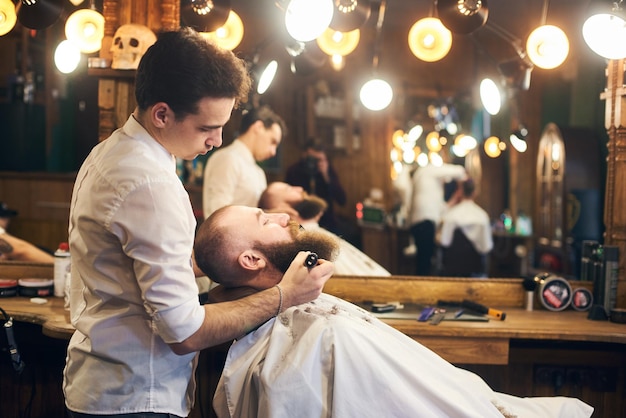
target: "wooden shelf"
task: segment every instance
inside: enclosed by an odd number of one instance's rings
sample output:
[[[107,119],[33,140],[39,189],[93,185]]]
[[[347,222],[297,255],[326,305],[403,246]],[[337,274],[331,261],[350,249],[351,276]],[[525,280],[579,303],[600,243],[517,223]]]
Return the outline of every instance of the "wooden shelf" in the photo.
[[[108,68],[88,68],[88,75],[100,77],[105,78],[135,78],[136,70],[119,70]]]

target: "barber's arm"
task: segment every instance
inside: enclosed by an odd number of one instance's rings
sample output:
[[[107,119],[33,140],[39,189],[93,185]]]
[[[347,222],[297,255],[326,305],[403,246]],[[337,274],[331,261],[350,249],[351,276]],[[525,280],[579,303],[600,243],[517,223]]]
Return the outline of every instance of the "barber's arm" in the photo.
[[[280,287],[274,286],[238,300],[220,303],[201,305],[205,310],[205,316],[200,328],[183,342],[169,345],[175,353],[182,355],[230,341],[248,332],[269,319],[275,316],[289,307],[308,302],[317,298],[321,293],[326,282],[333,275],[333,263],[320,259],[318,265],[309,270],[304,264],[308,252],[300,252],[291,264],[280,283]]]

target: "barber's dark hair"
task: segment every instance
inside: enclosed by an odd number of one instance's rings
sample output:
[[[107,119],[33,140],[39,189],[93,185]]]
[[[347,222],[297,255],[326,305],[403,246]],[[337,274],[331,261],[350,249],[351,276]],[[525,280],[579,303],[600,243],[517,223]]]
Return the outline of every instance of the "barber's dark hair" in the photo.
[[[265,128],[267,129],[271,128],[274,124],[278,124],[281,128],[283,138],[287,132],[286,124],[282,118],[267,106],[261,106],[259,107],[254,107],[243,110],[240,125],[240,133],[244,133],[257,121],[262,121]]]
[[[197,113],[199,100],[206,98],[235,98],[235,107],[246,101],[251,87],[251,79],[244,61],[236,56],[230,51],[219,47],[190,28],[185,27],[175,31],[167,31],[159,33],[156,42],[144,53],[137,70],[135,84],[135,97],[140,110],[145,110],[150,106],[159,102],[166,102],[175,113],[177,120],[189,115]]]

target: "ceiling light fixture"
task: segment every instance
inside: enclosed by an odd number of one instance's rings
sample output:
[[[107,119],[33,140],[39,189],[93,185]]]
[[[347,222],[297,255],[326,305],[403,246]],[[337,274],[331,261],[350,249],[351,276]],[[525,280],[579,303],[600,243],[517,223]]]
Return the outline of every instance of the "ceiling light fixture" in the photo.
[[[543,25],[532,31],[527,40],[526,49],[530,60],[537,66],[544,69],[552,69],[561,65],[565,60],[569,53],[569,42],[567,36],[559,27],[551,25]]]
[[[81,57],[81,53],[76,44],[68,40],[62,40],[55,50],[54,57],[55,65],[60,72],[66,74],[72,73],[77,67],[80,62]]]
[[[21,0],[16,7],[17,18],[22,25],[28,28],[38,30],[46,28],[50,26],[58,20],[64,8],[63,0]]]
[[[271,84],[276,74],[278,68],[278,64],[276,60],[271,60],[261,73],[258,84],[257,89],[257,94],[264,94],[267,90]]]
[[[438,17],[442,22],[451,32],[461,34],[468,34],[483,26],[487,22],[488,16],[488,7],[487,0],[437,0],[437,6]]]
[[[371,5],[369,0],[333,0],[334,10],[332,19],[329,25],[330,28],[343,32],[349,32],[363,26],[368,19],[371,13]]]
[[[379,8],[379,12],[376,28],[376,34],[374,44],[374,48],[373,67],[374,77],[365,83],[360,89],[359,96],[362,104],[368,109],[374,111],[379,111],[388,107],[393,98],[393,90],[388,82],[376,76],[378,66],[382,26],[384,21],[386,5],[386,0],[382,0]]]
[[[497,67],[502,76],[503,76],[508,87],[518,88],[524,90],[528,90],[530,86],[530,82],[531,72],[534,67],[526,52],[522,47],[519,39],[505,29],[490,21],[485,27],[505,41],[515,50],[516,54],[514,58],[500,62]]]
[[[433,62],[438,61],[445,57],[451,49],[452,41],[452,34],[437,17],[428,17],[419,20],[413,24],[408,33],[408,44],[411,51],[418,59],[428,62]]]
[[[11,0],[0,0],[0,36],[4,35],[11,31],[15,25],[17,21],[17,17],[16,13],[15,6]]]
[[[622,7],[622,0],[612,2],[613,8],[604,7],[597,2],[593,4],[594,14],[585,21],[582,28],[583,37],[588,46],[597,54],[606,59],[619,59],[626,58],[626,42],[622,41],[626,38],[626,23],[624,11]]]
[[[569,41],[563,30],[556,26],[546,24],[549,5],[549,0],[544,0],[542,14],[541,25],[532,31],[527,39],[526,46],[526,51],[533,64],[544,69],[552,69],[561,65],[567,57],[569,52]]]
[[[502,102],[502,95],[496,83],[492,79],[486,78],[481,81],[480,86],[480,95],[481,101],[485,110],[491,115],[497,115],[500,110]]]
[[[528,134],[528,130],[521,124],[518,129],[510,134],[510,137],[509,137],[511,144],[518,152],[523,153],[527,150],[527,143],[526,138]]]
[[[239,15],[232,10],[230,10],[228,17],[224,25],[211,32],[199,32],[202,36],[213,41],[219,46],[224,49],[233,51],[241,42],[244,35],[244,28],[243,23]]]
[[[501,144],[505,144],[496,136],[491,136],[484,141],[483,147],[486,155],[491,158],[496,158],[501,155],[503,148]],[[506,145],[503,146],[506,148]]]
[[[199,32],[212,32],[223,26],[228,19],[231,8],[231,4],[230,0],[181,0],[180,9],[180,16],[183,23],[188,26]]]
[[[95,0],[91,0],[89,9],[80,9],[71,14],[68,18],[65,24],[65,34],[67,39],[75,44],[81,52],[87,54],[96,52],[101,49],[104,32],[105,20],[103,15],[96,10],[95,5]]]
[[[303,42],[309,42],[320,36],[329,25],[333,16],[334,5],[332,0],[291,0],[287,6],[285,13],[285,25],[288,33],[293,39]]]
[[[317,44],[323,52],[331,56],[336,55],[345,56],[353,52],[358,45],[360,37],[360,29],[355,29],[349,32],[343,32],[335,30],[331,28],[327,28],[316,40]]]

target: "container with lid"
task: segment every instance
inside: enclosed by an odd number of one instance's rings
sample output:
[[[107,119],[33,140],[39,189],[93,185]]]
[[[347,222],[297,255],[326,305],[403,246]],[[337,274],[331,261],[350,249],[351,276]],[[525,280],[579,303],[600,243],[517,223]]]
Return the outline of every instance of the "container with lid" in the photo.
[[[573,290],[573,295],[571,303],[572,309],[579,311],[586,311],[590,309],[593,303],[593,296],[591,291],[585,288],[577,288]]]
[[[0,279],[0,297],[8,297],[17,296],[18,292],[18,281],[14,279]]]
[[[539,297],[542,304],[546,309],[553,311],[561,311],[567,308],[570,304],[572,300],[573,294],[571,286],[568,280],[564,278],[556,276],[550,276],[544,280],[539,289]]]
[[[31,297],[40,297],[49,296],[53,295],[54,289],[54,279],[34,278],[23,278],[18,280],[18,290],[20,296]]]

